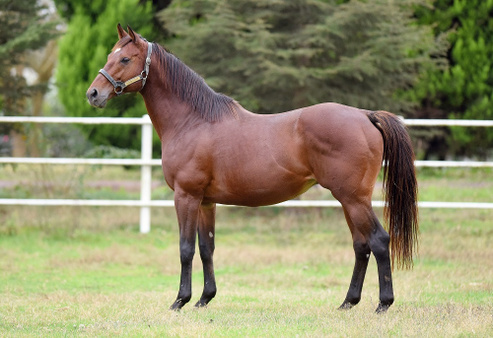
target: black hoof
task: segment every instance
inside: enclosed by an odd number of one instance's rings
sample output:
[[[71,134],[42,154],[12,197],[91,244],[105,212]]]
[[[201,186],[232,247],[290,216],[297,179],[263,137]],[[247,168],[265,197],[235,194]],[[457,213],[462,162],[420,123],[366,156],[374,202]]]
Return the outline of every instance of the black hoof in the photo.
[[[198,301],[195,305],[196,308],[203,308],[207,307],[208,302],[204,300],[202,300],[202,299]]]
[[[171,305],[170,310],[175,311],[180,311],[180,310],[184,305],[184,304],[181,299],[178,299]]]
[[[354,305],[349,302],[345,302],[337,309],[340,310],[347,310],[351,309]]]
[[[390,304],[389,305],[385,305],[381,303],[380,303],[377,308],[375,312],[378,314],[382,314],[386,312],[387,312],[388,308],[389,310]]]

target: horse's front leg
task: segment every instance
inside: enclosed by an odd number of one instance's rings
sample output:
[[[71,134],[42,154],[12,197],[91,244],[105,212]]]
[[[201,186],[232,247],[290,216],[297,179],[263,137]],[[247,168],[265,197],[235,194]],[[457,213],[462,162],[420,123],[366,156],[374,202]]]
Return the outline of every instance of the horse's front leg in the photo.
[[[199,208],[201,202],[201,198],[197,198],[179,189],[175,189],[175,207],[179,224],[180,238],[180,255],[181,269],[180,286],[177,298],[170,308],[172,310],[180,310],[184,305],[190,301],[192,293],[192,286],[191,282],[192,276],[192,263],[195,252],[195,246],[197,231]]]
[[[213,255],[215,247],[215,216],[216,204],[202,204],[199,210],[199,222],[198,231],[200,255],[203,265],[204,283],[204,287],[202,295],[200,299],[195,306],[198,307],[205,307],[216,294],[216,285],[214,273],[213,259]]]
[[[347,211],[345,207],[343,207],[344,213],[353,238],[353,247],[355,255],[355,263],[350,285],[345,299],[343,303],[339,308],[341,310],[349,309],[358,304],[361,298],[362,290],[371,251],[366,239],[355,226],[350,215]]]

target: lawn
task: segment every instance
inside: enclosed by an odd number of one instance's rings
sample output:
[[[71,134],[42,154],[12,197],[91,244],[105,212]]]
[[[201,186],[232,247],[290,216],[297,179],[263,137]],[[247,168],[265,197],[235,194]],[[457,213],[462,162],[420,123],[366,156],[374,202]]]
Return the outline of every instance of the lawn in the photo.
[[[374,258],[370,261],[361,304],[348,311],[338,311],[349,285],[354,259],[350,235],[341,209],[218,208],[215,262],[218,294],[206,309],[194,309],[193,304],[200,296],[203,277],[198,253],[194,262],[193,300],[178,313],[167,310],[177,294],[179,279],[178,236],[174,210],[165,208],[152,210],[152,229],[149,235],[138,234],[138,208],[76,208],[2,207],[0,211],[0,336],[297,336],[493,336],[493,229],[492,225],[493,210],[449,210],[421,209],[420,214],[421,223],[420,252],[412,271],[394,271],[395,303],[384,316],[373,313],[378,302],[378,281]],[[419,173],[421,200],[493,201],[493,177],[490,170],[426,170]],[[99,168],[84,179],[84,185],[92,180],[133,179],[139,175],[113,168],[108,172]],[[22,174],[23,185],[11,185],[0,192],[3,196],[25,194],[31,181],[28,174]],[[110,195],[123,198],[134,191],[93,187],[81,193]],[[328,197],[323,190],[313,189],[305,198]],[[4,169],[2,179],[12,179],[11,172]],[[164,195],[170,193],[159,185],[156,190]]]

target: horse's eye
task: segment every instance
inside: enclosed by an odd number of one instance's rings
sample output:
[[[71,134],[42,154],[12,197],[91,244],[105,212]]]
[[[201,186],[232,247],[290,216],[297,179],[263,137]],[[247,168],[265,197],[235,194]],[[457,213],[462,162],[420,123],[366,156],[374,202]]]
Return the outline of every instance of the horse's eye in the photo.
[[[124,57],[121,59],[121,63],[125,64],[129,63],[130,59],[128,57]]]

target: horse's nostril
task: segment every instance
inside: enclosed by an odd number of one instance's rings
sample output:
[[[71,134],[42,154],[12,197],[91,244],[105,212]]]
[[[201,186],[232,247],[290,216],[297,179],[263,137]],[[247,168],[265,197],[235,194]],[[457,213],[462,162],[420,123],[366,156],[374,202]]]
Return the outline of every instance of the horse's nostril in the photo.
[[[90,95],[93,99],[94,98],[98,96],[98,92],[96,88],[95,88],[91,91]]]

